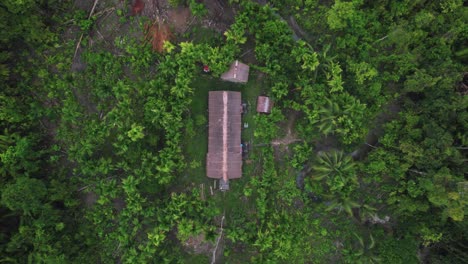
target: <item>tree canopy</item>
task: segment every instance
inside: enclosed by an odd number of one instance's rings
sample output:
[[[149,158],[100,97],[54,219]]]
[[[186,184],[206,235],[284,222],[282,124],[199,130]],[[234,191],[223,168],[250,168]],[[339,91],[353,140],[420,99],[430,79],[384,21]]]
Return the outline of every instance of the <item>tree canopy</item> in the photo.
[[[105,1],[7,0],[0,3],[0,175],[0,263],[201,263],[212,262],[240,263],[467,263],[467,161],[468,101],[466,4],[460,0],[374,1],[358,0],[184,1]],[[243,112],[243,177],[232,182],[231,190],[223,194],[207,176],[204,165],[207,149],[207,97],[210,90],[241,90],[247,112]],[[237,58],[251,66],[249,82],[243,85],[220,82],[219,77]],[[258,95],[268,95],[275,104],[269,115],[254,112]],[[163,41],[160,53],[152,48],[153,41]],[[209,73],[203,72],[203,66],[209,66]]]

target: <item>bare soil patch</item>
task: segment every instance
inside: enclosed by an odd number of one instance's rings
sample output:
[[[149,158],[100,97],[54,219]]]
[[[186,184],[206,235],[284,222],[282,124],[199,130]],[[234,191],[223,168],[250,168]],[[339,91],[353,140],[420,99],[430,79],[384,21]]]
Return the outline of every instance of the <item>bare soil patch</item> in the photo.
[[[281,163],[284,159],[286,157],[290,155],[290,151],[289,146],[290,144],[302,141],[302,139],[298,138],[294,132],[293,129],[296,119],[299,113],[295,111],[291,111],[287,116],[286,135],[282,138],[276,139],[271,142],[271,144],[274,148],[274,152],[275,160]]]
[[[191,15],[189,8],[185,7],[179,7],[177,8],[168,10],[167,15],[168,22],[174,29],[174,31],[181,34],[185,32],[187,29]]]
[[[209,254],[212,252],[213,248],[213,244],[209,242],[206,241],[205,236],[202,232],[200,235],[194,236],[189,237],[183,244],[187,251],[192,252],[196,254]]]
[[[164,48],[164,43],[165,41],[169,41],[173,36],[168,25],[165,23],[160,23],[156,22],[154,23],[145,25],[145,41],[149,42],[151,45],[154,51],[161,52],[163,52]]]
[[[226,31],[229,27],[235,20],[235,10],[228,5],[227,1],[215,0],[204,0],[203,2],[208,11],[207,16],[202,19],[200,23],[203,27],[212,29],[217,32],[222,33]]]
[[[162,21],[167,21],[167,11],[171,8],[166,0],[142,0],[144,7],[141,11],[141,15],[149,18],[152,20],[158,19]]]
[[[288,115],[287,120],[288,120],[286,128],[286,135],[282,138],[273,140],[271,143],[274,146],[285,145],[287,149],[287,145],[300,141],[302,141],[302,139],[296,137],[296,135],[293,131],[293,129],[297,116],[299,113],[295,111],[291,111]]]
[[[98,199],[99,198],[97,194],[93,192],[84,192],[83,194],[82,192],[81,199],[82,201],[86,207],[91,207],[95,204]]]

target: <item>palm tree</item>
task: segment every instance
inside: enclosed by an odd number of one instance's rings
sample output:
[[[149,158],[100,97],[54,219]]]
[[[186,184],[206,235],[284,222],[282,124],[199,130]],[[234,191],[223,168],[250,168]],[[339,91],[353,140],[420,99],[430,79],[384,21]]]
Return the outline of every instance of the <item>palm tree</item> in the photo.
[[[327,103],[318,110],[319,118],[318,123],[318,127],[319,131],[326,135],[333,134],[337,134],[348,135],[350,129],[347,124],[347,121],[352,121],[352,123],[361,118],[366,109],[366,105],[361,103],[356,99],[352,96],[348,94],[340,94],[339,96],[335,96],[331,99],[326,99]]]
[[[334,176],[343,177],[351,173],[354,166],[354,164],[350,156],[346,155],[341,151],[331,151],[333,152],[322,153],[317,156],[317,162],[312,168],[315,172],[312,178],[315,180],[321,180],[325,178],[325,177],[329,177]]]
[[[337,209],[338,213],[345,212],[351,217],[354,217],[359,223],[363,223],[370,218],[377,216],[377,209],[369,205],[360,203],[349,196],[343,196],[337,197],[333,195],[324,195],[324,197],[332,200],[326,205],[325,211],[329,212]],[[353,208],[355,210],[353,213]]]
[[[357,217],[359,221],[364,222],[368,219],[371,218],[373,218],[377,216],[376,211],[377,213],[377,209],[369,205],[363,204],[359,209],[359,214],[355,217]]]
[[[330,101],[332,100],[327,99],[327,101],[326,105],[321,108],[318,112],[320,114],[320,118],[318,122],[318,127],[319,131],[326,135],[333,134],[333,130],[335,129],[337,125],[336,121],[339,116],[340,116],[341,112],[340,106],[335,102]]]
[[[333,152],[321,153],[317,156],[316,164],[312,166],[314,173],[311,179],[319,181],[323,179],[328,188],[330,192],[329,194],[324,196],[332,200],[328,205],[326,211],[337,210],[340,212],[345,211],[349,216],[353,217],[353,208],[361,208],[360,204],[352,199],[350,194],[354,188],[358,183],[357,178],[354,172],[354,164],[351,157],[345,154],[341,151],[331,151]]]
[[[343,211],[347,213],[349,216],[353,217],[353,214],[352,209],[355,208],[359,208],[360,204],[352,199],[351,198],[351,197],[346,196],[344,197],[335,198],[326,206],[328,207],[324,210],[328,212],[337,209],[339,213]]]
[[[352,245],[350,249],[345,249],[343,252],[345,256],[345,262],[350,263],[369,264],[380,263],[381,259],[374,254],[375,245],[375,241],[372,235],[369,232],[369,237],[365,238],[353,232],[353,234],[356,239]]]

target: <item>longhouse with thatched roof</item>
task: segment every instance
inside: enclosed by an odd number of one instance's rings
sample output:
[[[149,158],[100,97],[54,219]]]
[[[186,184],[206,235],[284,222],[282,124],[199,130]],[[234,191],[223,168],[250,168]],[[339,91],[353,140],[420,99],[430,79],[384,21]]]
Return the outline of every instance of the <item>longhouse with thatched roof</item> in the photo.
[[[226,91],[209,91],[209,120],[208,143],[208,150],[206,164],[207,177],[216,179],[220,179],[220,190],[229,190],[229,179],[241,178],[242,174],[242,159],[241,136],[241,115],[242,109],[240,92]]]

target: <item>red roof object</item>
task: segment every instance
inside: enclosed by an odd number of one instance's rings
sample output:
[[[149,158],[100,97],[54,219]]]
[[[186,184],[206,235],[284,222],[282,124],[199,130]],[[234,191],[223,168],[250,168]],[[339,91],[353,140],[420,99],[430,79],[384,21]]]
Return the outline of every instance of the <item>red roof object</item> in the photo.
[[[230,179],[240,178],[242,175],[242,160],[241,137],[241,93],[230,91],[209,91],[209,118],[208,149],[206,165],[207,177],[211,178],[220,179],[225,183]]]

